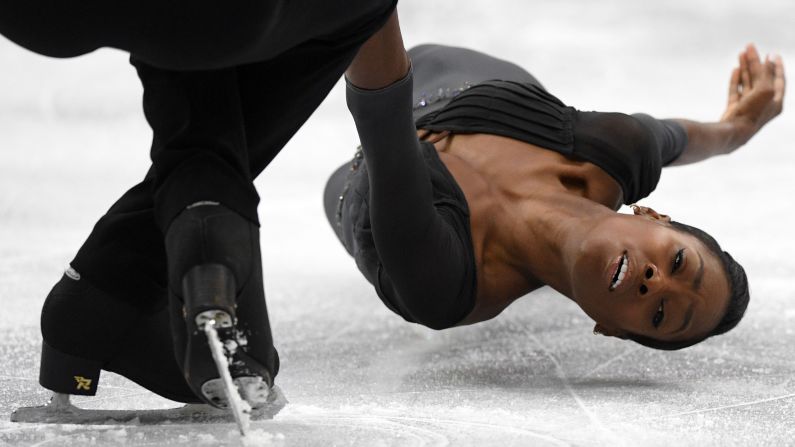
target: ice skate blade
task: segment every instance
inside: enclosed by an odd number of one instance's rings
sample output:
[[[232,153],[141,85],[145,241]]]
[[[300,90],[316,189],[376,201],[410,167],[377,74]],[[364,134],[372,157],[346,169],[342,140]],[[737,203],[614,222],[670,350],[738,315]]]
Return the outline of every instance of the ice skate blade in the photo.
[[[234,418],[228,411],[217,409],[205,404],[188,404],[182,407],[159,410],[103,410],[83,409],[70,404],[67,399],[65,404],[62,402],[57,405],[50,404],[41,406],[17,408],[10,416],[10,421],[20,423],[58,424],[99,425],[133,425],[184,424],[207,423],[235,423]],[[253,411],[250,416],[252,421],[258,421],[272,419],[288,403],[278,386],[271,391],[272,400],[269,404]]]
[[[190,404],[182,407],[162,410],[99,410],[75,408],[54,410],[46,406],[20,408],[11,413],[10,422],[56,424],[101,425],[156,425],[165,423],[176,424],[215,423],[235,423],[234,419],[227,411],[219,410],[204,404]]]
[[[219,338],[216,328],[216,322],[210,319],[204,327],[204,332],[207,337],[208,346],[219,375],[220,384],[227,402],[229,409],[234,417],[241,435],[243,437],[247,436],[250,426],[250,417],[251,407],[241,398],[236,386],[233,382],[229,369],[229,360],[224,352],[224,348]],[[210,404],[218,407],[222,403],[215,386],[212,384],[216,383],[215,379],[211,379],[202,384],[201,391]]]

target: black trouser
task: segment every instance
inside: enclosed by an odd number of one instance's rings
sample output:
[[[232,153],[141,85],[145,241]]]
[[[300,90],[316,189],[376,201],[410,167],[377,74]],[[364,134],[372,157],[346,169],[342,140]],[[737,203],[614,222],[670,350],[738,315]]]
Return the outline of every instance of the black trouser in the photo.
[[[385,21],[383,15],[394,9],[397,0],[241,0],[226,2],[211,0],[119,0],[115,1],[95,0],[66,1],[58,0],[0,0],[0,34],[32,51],[54,57],[73,57],[104,47],[120,48],[154,67],[181,70],[195,70],[231,67],[273,59],[308,41],[320,41],[339,48],[349,39],[358,40],[361,35],[369,35]]]
[[[134,377],[140,383],[183,382],[174,363],[151,362],[153,337],[167,355],[171,344],[169,330],[152,330],[166,324],[167,262],[162,235],[173,217],[188,205],[200,200],[218,201],[256,223],[258,197],[252,183],[321,102],[344,71],[360,45],[387,20],[397,0],[321,1],[261,1],[243,5],[212,2],[121,2],[33,0],[20,1],[0,0],[0,33],[31,50],[53,56],[75,56],[105,45],[130,51],[144,87],[144,111],[154,133],[151,156],[154,164],[142,182],[125,193],[98,223],[72,263],[83,279],[118,300],[119,305],[84,310],[99,321],[104,313],[124,312],[130,316],[118,324],[114,351],[84,353],[84,343],[63,343],[45,336],[45,343],[68,354],[100,360],[111,370]],[[71,324],[56,313],[43,315],[42,328]],[[76,294],[71,307],[78,312],[83,304]],[[136,345],[139,338],[151,342]]]
[[[175,77],[186,85],[185,77],[214,77],[219,84],[225,82],[237,86],[234,95],[218,96],[195,112],[214,111],[199,123],[207,128],[196,131],[206,134],[208,139],[230,138],[223,131],[233,126],[227,124],[233,102],[240,102],[241,135],[233,134],[241,145],[220,141],[216,147],[229,150],[216,150],[211,146],[199,146],[193,152],[193,157],[208,160],[202,167],[190,172],[181,194],[188,204],[201,200],[217,200],[253,221],[257,221],[256,207],[247,206],[257,198],[252,182],[271,161],[321,102],[347,66],[359,45],[354,46],[329,54],[323,48],[301,47],[273,60],[220,71],[180,73],[138,66],[145,89],[144,104],[148,119],[156,129],[170,125],[174,112],[179,112],[181,90],[169,88]],[[164,159],[155,157],[155,165],[143,181],[125,193],[99,221],[73,261],[72,266],[101,289],[140,304],[166,287],[166,261],[161,232],[157,225],[156,197],[162,190],[153,195],[157,162]],[[224,172],[239,170],[248,172],[244,192],[226,197],[220,184],[214,184],[200,173],[209,168]],[[161,141],[192,136],[183,131],[155,134],[153,153]]]
[[[322,99],[344,69],[354,50],[386,21],[397,0],[265,0],[228,3],[214,1],[156,0],[106,2],[97,0],[66,2],[55,0],[0,0],[0,33],[23,46],[46,55],[67,57],[82,54],[104,46],[116,47],[130,52],[145,88],[144,108],[154,132],[150,177],[156,223],[164,231],[175,215],[196,200],[218,201],[256,223],[257,196],[251,183]]]

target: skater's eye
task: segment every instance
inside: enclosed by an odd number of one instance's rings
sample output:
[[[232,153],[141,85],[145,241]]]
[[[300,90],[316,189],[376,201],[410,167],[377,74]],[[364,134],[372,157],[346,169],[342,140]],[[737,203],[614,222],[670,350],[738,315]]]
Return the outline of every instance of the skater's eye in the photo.
[[[671,272],[673,273],[680,269],[683,264],[685,260],[685,249],[683,248],[678,251],[674,257],[672,264],[672,268]]]

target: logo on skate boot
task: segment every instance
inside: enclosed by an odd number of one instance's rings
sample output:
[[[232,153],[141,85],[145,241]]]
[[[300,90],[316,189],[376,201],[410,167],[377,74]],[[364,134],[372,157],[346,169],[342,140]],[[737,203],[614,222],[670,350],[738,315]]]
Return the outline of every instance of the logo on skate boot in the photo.
[[[92,379],[90,379],[80,376],[73,376],[76,381],[76,389],[79,390],[83,390],[90,391],[91,387]]]

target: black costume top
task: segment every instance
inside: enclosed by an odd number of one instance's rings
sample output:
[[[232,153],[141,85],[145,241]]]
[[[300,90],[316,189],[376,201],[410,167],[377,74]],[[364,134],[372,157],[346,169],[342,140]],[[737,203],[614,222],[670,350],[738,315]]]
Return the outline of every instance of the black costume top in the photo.
[[[631,204],[649,195],[655,188],[659,180],[662,166],[677,158],[687,141],[687,136],[681,125],[671,120],[657,120],[645,114],[628,115],[620,113],[582,112],[567,106],[539,85],[497,80],[482,83],[472,87],[455,98],[444,108],[424,116],[417,121],[417,128],[435,131],[450,131],[458,133],[479,133],[500,135],[555,151],[567,156],[588,161],[600,167],[618,182],[624,195],[624,203]]]
[[[361,139],[364,163],[357,163],[340,211],[341,237],[362,271],[388,307],[408,320],[438,329],[453,326],[472,311],[476,294],[476,274],[467,203],[454,178],[440,160],[433,145],[417,140],[416,129],[502,135],[591,162],[612,176],[622,188],[625,203],[631,203],[648,195],[658,183],[662,166],[676,159],[687,143],[686,131],[677,123],[640,114],[581,112],[562,103],[525,72],[523,80],[490,80],[451,89],[435,89],[429,97],[424,88],[412,89],[413,74],[382,90],[365,91],[348,84],[347,99]],[[467,50],[436,46],[418,48],[436,53],[435,59],[455,51],[470,53],[467,62],[489,58],[503,64],[507,63]],[[416,71],[424,69],[423,59],[411,55]],[[412,114],[414,108],[418,110],[416,123]]]

